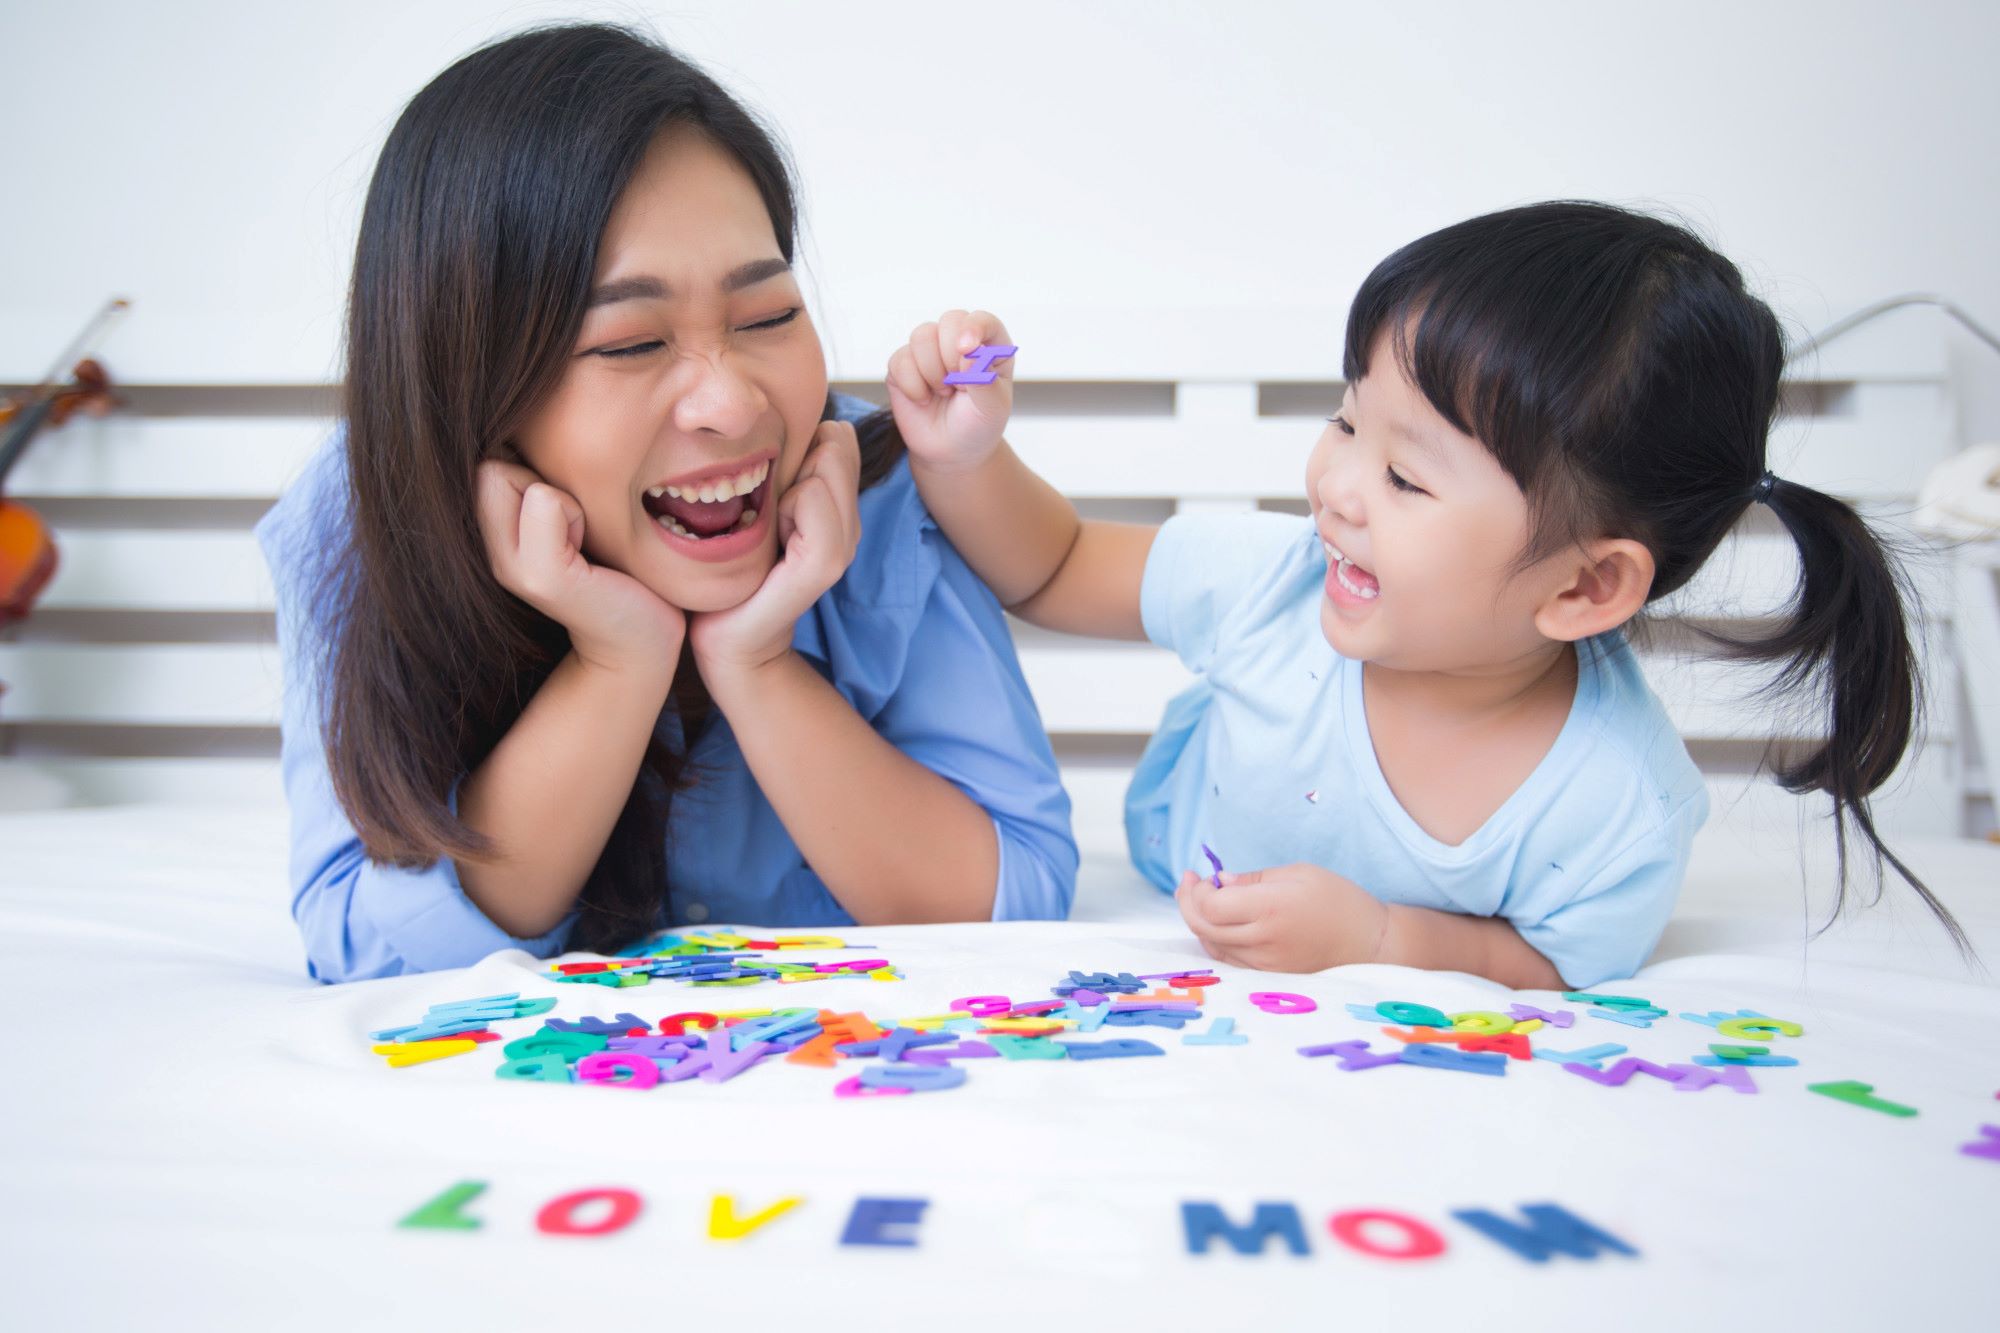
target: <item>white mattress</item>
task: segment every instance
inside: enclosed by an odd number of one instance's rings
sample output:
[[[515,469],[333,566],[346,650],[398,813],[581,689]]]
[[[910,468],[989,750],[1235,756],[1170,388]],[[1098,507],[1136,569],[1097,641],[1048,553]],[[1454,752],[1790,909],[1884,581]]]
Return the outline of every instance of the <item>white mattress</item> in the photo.
[[[465,971],[325,988],[307,982],[284,900],[284,816],[278,811],[141,807],[0,816],[0,962],[18,1047],[0,1119],[0,1238],[9,1326],[180,1328],[620,1327],[717,1319],[784,1327],[1369,1328],[1733,1327],[1991,1329],[2000,1309],[2000,1162],[1959,1152],[2000,1116],[2000,991],[1959,964],[1915,911],[1896,904],[1804,945],[1792,848],[1779,841],[1705,841],[1684,904],[1655,960],[1621,990],[1672,1011],[1646,1031],[1590,1017],[1530,1040],[1564,1049],[1612,1041],[1657,1062],[1685,1062],[1719,1037],[1680,1012],[1747,1008],[1802,1023],[1805,1035],[1772,1043],[1800,1065],[1751,1071],[1759,1093],[1685,1092],[1645,1077],[1607,1088],[1536,1059],[1496,1077],[1403,1066],[1347,1073],[1296,1048],[1352,1038],[1391,1043],[1343,1005],[1400,999],[1455,1010],[1574,1005],[1460,976],[1365,965],[1285,978],[1220,969],[1206,1009],[1234,1018],[1247,1046],[1192,1046],[1165,1029],[1104,1030],[1160,1044],[1164,1059],[969,1062],[963,1088],[897,1097],[839,1100],[832,1086],[850,1073],[772,1061],[720,1085],[693,1081],[638,1091],[496,1080],[499,1046],[395,1071],[369,1052],[369,1031],[415,1021],[430,1003],[508,992],[557,996],[559,1017],[811,1003],[888,1018],[935,1013],[967,994],[1043,999],[1070,969],[1155,973],[1206,965],[1172,911],[1109,852],[1091,852],[1073,922],[848,930],[908,979],[694,991],[666,981],[624,990],[551,984],[540,961],[502,952]],[[2000,966],[2000,847],[1939,842],[1907,848]],[[1473,1208],[1511,1217],[1552,1202],[1637,1251],[1532,1263],[1452,1216]],[[1189,1252],[1181,1207],[1209,1201],[1240,1222],[1261,1202],[1295,1206],[1310,1253]],[[1446,1249],[1425,1260],[1369,1258],[1329,1234],[1330,1214],[1388,1209],[1436,1231]],[[632,1190],[644,1209],[628,1227],[600,1238],[542,1235],[534,1219],[557,1196],[594,1186]],[[927,1199],[914,1248],[840,1243],[860,1198]],[[484,1181],[476,1230],[399,1229],[398,1219],[458,1181]],[[740,1241],[707,1239],[713,1194],[748,1214],[786,1196],[805,1202]],[[1896,1118],[1805,1091],[1806,1083],[1857,1078],[1920,1114]],[[1253,990],[1300,992],[1319,1001],[1311,1015],[1267,1015],[1247,1003]]]

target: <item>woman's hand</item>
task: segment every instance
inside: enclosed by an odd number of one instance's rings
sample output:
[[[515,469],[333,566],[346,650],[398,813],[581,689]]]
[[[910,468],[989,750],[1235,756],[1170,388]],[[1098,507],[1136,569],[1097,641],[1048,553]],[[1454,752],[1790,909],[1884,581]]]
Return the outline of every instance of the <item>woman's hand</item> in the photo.
[[[938,472],[969,470],[985,462],[999,445],[1012,408],[1013,359],[998,361],[988,367],[998,378],[984,385],[947,385],[944,376],[964,368],[964,358],[980,345],[1006,345],[1010,339],[998,318],[985,312],[952,311],[914,330],[908,343],[893,354],[885,378],[895,421],[914,462]]]
[[[489,460],[479,465],[476,485],[478,519],[492,571],[502,587],[567,629],[575,655],[592,666],[651,674],[670,681],[686,634],[686,616],[637,580],[615,569],[590,563],[583,554],[584,512],[574,497],[542,481],[531,468]]]
[[[1341,964],[1379,961],[1390,920],[1389,908],[1352,881],[1314,865],[1295,864],[1243,874],[1221,873],[1222,888],[1191,871],[1184,874],[1175,896],[1184,919],[1211,957],[1228,964],[1274,972],[1307,973]]]
[[[822,421],[791,485],[778,501],[775,522],[781,556],[761,585],[745,602],[728,610],[695,614],[689,638],[701,676],[726,712],[728,685],[789,654],[797,619],[847,571],[860,539],[857,499],[860,462],[855,428],[846,422]]]

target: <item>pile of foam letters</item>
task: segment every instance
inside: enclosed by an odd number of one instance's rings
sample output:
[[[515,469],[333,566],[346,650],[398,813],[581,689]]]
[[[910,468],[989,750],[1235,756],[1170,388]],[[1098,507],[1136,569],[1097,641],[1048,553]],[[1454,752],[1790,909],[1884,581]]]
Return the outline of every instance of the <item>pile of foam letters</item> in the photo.
[[[1095,1060],[1164,1056],[1157,1041],[1105,1028],[1175,1030],[1182,1046],[1241,1046],[1250,1041],[1232,1017],[1208,1015],[1205,996],[1221,980],[1208,972],[1072,972],[1043,999],[1017,1001],[998,994],[953,1000],[947,1012],[881,1023],[862,1013],[811,1006],[742,1010],[689,1010],[653,1022],[624,1011],[609,1018],[546,1019],[541,1029],[504,1043],[500,1079],[592,1084],[636,1091],[691,1080],[721,1083],[770,1060],[834,1070],[851,1061],[858,1072],[834,1084],[837,1098],[904,1096],[962,1086],[972,1060]],[[1646,1029],[1669,1013],[1638,997],[1566,991],[1561,998],[1583,1009],[1548,1009],[1516,1003],[1506,1011],[1444,1012],[1424,1004],[1393,1000],[1345,1008],[1392,1040],[1382,1051],[1363,1038],[1304,1045],[1297,1052],[1350,1074],[1397,1065],[1498,1077],[1516,1062],[1547,1061],[1598,1086],[1620,1087],[1638,1075],[1664,1081],[1680,1092],[1758,1093],[1752,1070],[1796,1067],[1800,1060],[1772,1048],[1805,1037],[1800,1024],[1747,1009],[1678,1014],[1719,1038],[1686,1062],[1662,1064],[1630,1056],[1620,1042],[1586,1042],[1566,1050],[1530,1042],[1530,1034],[1573,1033],[1565,1045],[1580,1041],[1579,1018]],[[552,981],[623,989],[662,980],[698,987],[903,979],[888,959],[796,964],[777,956],[788,951],[850,949],[836,936],[794,936],[765,940],[714,932],[663,936],[606,961],[551,964]],[[434,1005],[417,1023],[375,1032],[373,1048],[393,1069],[460,1055],[501,1037],[489,1025],[548,1014],[556,1000],[506,994]],[[1917,1109],[1877,1096],[1871,1083],[1845,1079],[1807,1084],[1806,1090],[1891,1116],[1914,1117]],[[1264,1014],[1303,1015],[1319,1010],[1313,998],[1287,992],[1256,991],[1246,1001]],[[1963,1154],[2000,1162],[2000,1126],[1983,1125]]]

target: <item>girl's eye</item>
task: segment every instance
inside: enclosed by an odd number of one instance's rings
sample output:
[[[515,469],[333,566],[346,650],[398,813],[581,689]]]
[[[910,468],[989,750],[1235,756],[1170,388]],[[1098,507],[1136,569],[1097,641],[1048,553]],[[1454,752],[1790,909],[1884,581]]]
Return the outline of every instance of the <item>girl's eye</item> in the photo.
[[[595,355],[611,359],[621,359],[641,355],[663,347],[664,341],[655,339],[638,344],[619,348],[597,349]]]
[[[1328,419],[1330,423],[1335,425],[1342,433],[1350,437],[1355,434],[1354,427],[1341,415],[1336,415]]]
[[[1386,479],[1393,488],[1403,492],[1415,494],[1428,494],[1423,489],[1411,483],[1400,475],[1391,467],[1386,469]]]
[[[800,312],[798,308],[791,308],[772,318],[745,326],[745,331],[758,331],[774,329],[790,323],[797,317]]]

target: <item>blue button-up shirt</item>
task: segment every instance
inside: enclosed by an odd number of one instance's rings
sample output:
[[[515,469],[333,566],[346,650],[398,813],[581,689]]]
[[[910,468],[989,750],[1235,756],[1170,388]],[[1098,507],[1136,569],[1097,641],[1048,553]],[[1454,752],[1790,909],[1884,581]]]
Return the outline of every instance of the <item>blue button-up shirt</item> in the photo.
[[[997,602],[944,538],[923,506],[906,463],[858,497],[862,536],[850,569],[798,620],[793,645],[884,738],[964,791],[990,815],[999,839],[993,919],[1063,919],[1072,900],[1078,857],[1054,758]],[[282,767],[292,818],[290,872],[293,912],[303,935],[311,976],[334,982],[469,965],[493,951],[513,946],[544,957],[561,950],[572,920],[537,938],[512,938],[466,898],[449,858],[421,871],[372,863],[332,791],[322,733],[325,697],[317,670],[331,609],[314,604],[322,553],[346,539],[347,484],[341,435],[334,436],[256,529],[276,585],[278,629],[284,664]],[[853,922],[806,861],[751,773],[726,719],[718,714],[695,740],[690,757],[697,783],[672,799],[665,847],[672,900],[662,902],[660,924],[848,925]],[[680,723],[669,708],[657,734],[679,749]],[[851,421],[872,409],[843,396],[837,414]]]

